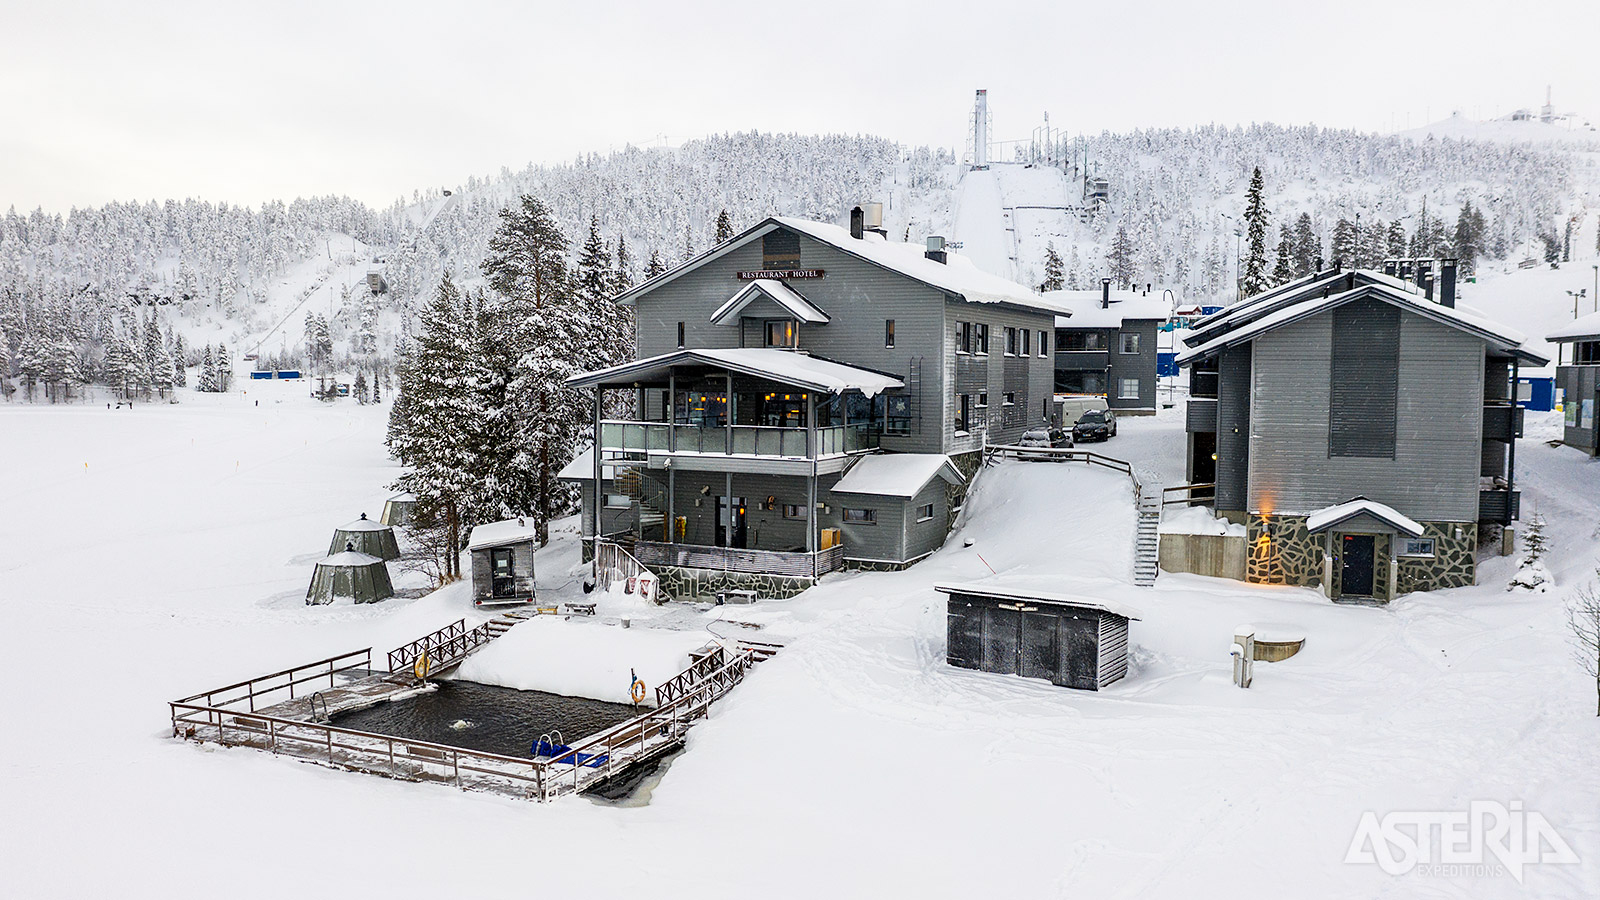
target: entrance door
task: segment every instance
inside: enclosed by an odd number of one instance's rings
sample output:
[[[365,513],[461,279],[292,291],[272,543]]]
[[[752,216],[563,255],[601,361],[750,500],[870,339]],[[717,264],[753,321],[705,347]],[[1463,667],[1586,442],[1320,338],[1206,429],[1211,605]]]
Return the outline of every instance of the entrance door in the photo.
[[[742,549],[747,547],[746,510],[744,498],[738,497],[718,497],[716,535],[717,545]],[[731,535],[727,532],[731,521]]]
[[[1191,484],[1207,484],[1216,482],[1216,434],[1212,432],[1197,432],[1192,434]]]
[[[1342,536],[1341,573],[1341,595],[1369,597],[1373,595],[1375,544],[1374,535],[1347,534]]]
[[[512,548],[493,548],[491,552],[492,596],[496,598],[509,597],[515,595],[515,582],[513,566],[514,555]]]

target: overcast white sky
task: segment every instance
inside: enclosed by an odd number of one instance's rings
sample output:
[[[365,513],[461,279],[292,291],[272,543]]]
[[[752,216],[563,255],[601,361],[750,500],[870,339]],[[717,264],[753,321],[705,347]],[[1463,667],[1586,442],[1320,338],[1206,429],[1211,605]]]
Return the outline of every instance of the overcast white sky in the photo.
[[[60,209],[112,200],[194,196],[243,203],[342,192],[379,206],[424,185],[456,185],[466,177],[666,137],[673,144],[714,131],[870,132],[903,142],[960,148],[974,87],[990,90],[996,141],[1026,137],[1045,112],[1069,132],[1263,121],[1392,130],[1461,109],[1484,118],[1543,102],[1545,84],[1554,84],[1556,107],[1600,118],[1600,3],[1595,0],[1347,0],[1313,3],[1260,0],[1073,3],[933,0],[903,5],[857,0],[602,2],[178,2],[174,0],[0,0],[0,207]]]

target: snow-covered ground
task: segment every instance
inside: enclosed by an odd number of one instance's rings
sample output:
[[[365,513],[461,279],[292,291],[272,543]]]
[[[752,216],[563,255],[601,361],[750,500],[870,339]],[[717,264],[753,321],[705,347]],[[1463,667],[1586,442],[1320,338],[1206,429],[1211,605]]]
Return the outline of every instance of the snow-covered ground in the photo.
[[[12,676],[0,699],[0,865],[7,897],[281,896],[290,882],[304,895],[719,897],[1221,897],[1268,890],[1293,896],[1592,897],[1600,878],[1600,726],[1591,684],[1572,661],[1562,625],[1562,598],[1593,575],[1600,510],[1600,465],[1530,438],[1517,448],[1525,503],[1550,522],[1552,593],[1506,594],[1513,559],[1486,560],[1478,587],[1406,597],[1382,609],[1333,606],[1314,592],[1164,574],[1152,590],[1131,586],[1133,516],[1127,479],[1110,471],[1049,463],[1011,463],[986,470],[950,543],[907,573],[840,574],[794,600],[701,612],[681,604],[653,612],[627,597],[603,597],[601,616],[635,615],[634,628],[742,629],[788,646],[721,703],[641,808],[617,808],[572,797],[548,806],[340,772],[248,750],[206,750],[168,737],[167,699],[368,644],[382,652],[462,616],[477,621],[463,586],[371,606],[303,607],[299,601],[331,529],[362,511],[377,515],[394,470],[381,445],[386,408],[315,404],[297,387],[272,385],[246,396],[185,396],[182,405],[125,409],[0,405],[0,623]],[[991,571],[1137,606],[1130,677],[1098,695],[946,667],[941,582],[979,579]],[[1523,886],[1508,876],[1394,876],[1343,859],[1365,811],[1465,810],[1470,800],[1520,801],[1549,820],[1583,862],[1530,867]],[[1134,458],[1149,476],[1181,477],[1182,404],[1154,419],[1126,419],[1104,453]],[[1304,631],[1306,650],[1288,662],[1258,666],[1251,691],[1231,686],[1227,649],[1234,625],[1248,621]],[[569,521],[537,561],[548,599],[578,599],[576,541]]]

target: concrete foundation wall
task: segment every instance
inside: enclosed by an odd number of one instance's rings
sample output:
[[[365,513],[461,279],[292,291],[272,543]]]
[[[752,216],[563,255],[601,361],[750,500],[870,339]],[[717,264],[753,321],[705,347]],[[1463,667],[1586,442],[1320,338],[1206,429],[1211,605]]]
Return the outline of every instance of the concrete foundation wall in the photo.
[[[1162,533],[1159,537],[1159,564],[1162,571],[1244,580],[1246,569],[1246,541],[1244,536]]]

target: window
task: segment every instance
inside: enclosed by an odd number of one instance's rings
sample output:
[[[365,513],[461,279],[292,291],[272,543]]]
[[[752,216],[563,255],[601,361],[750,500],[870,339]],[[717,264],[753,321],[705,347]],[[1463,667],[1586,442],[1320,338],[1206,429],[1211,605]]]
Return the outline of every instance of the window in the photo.
[[[987,392],[980,392],[977,396],[976,407],[980,409],[986,409],[988,405],[988,396]]]
[[[972,332],[971,323],[959,321],[955,325],[956,352],[961,353],[972,353]]]
[[[1004,354],[1007,356],[1015,356],[1018,352],[1018,330],[1013,327],[1005,327],[1004,332]]]
[[[958,397],[958,407],[955,428],[956,432],[966,432],[970,430],[971,416],[971,395],[963,394]]]
[[[935,507],[933,503],[929,503],[917,507],[917,517],[916,521],[922,522],[931,520],[934,516]]]
[[[852,508],[842,508],[843,522],[854,524],[875,524],[875,510],[870,509]]]
[[[763,236],[763,258],[762,269],[782,269],[799,268],[801,264],[801,251],[799,234],[783,229],[778,229]]]
[[[1434,539],[1418,538],[1403,538],[1399,555],[1403,557],[1424,558],[1433,558],[1435,554],[1435,544]]]
[[[800,504],[784,504],[782,507],[782,514],[784,519],[803,519],[807,518],[805,506]]]
[[[1119,380],[1119,388],[1118,397],[1124,399],[1138,399],[1140,395],[1140,380],[1137,378],[1123,378]]]
[[[765,337],[765,345],[769,347],[792,348],[797,347],[798,341],[798,323],[792,320],[774,320],[766,322]]]
[[[1049,331],[1041,329],[1038,333],[1038,356],[1042,358],[1048,356],[1049,352]]]
[[[973,344],[972,353],[987,355],[989,351],[989,330],[988,325],[981,323],[973,323],[971,327],[973,336]]]
[[[1003,395],[1003,405],[1008,406],[1014,405],[1015,401],[1015,392],[1005,392]]]
[[[1042,399],[1041,421],[1050,421],[1052,418],[1052,397],[1048,396]]]
[[[1020,343],[1019,354],[1023,356],[1031,355],[1031,331],[1028,329],[1020,329],[1019,335]]]
[[[1333,310],[1329,400],[1329,433],[1328,456],[1332,458],[1395,458],[1397,438],[1398,379],[1400,348],[1400,309],[1376,299],[1363,299],[1342,305]]]
[[[1582,341],[1574,343],[1572,360],[1574,365],[1586,365],[1600,363],[1600,341]]]
[[[1139,353],[1140,341],[1140,335],[1136,333],[1122,333],[1120,336],[1120,353],[1130,355]]]
[[[884,344],[885,348],[895,348],[895,319],[885,319],[885,333]]]
[[[1098,331],[1083,331],[1060,329],[1056,333],[1057,352],[1102,351],[1107,349],[1105,333]]]
[[[677,323],[677,349],[685,349],[685,324],[682,320]]]

